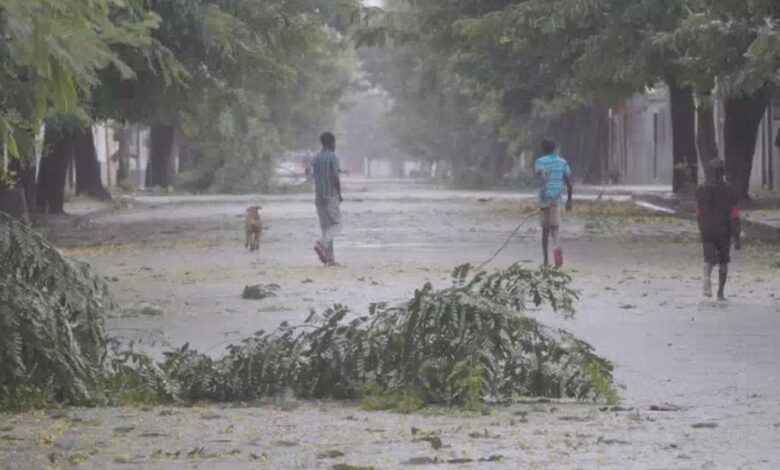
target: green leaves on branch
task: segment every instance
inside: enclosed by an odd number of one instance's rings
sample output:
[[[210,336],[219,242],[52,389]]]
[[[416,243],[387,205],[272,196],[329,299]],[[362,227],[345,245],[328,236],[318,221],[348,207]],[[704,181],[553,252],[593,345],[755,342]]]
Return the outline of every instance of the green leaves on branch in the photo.
[[[0,94],[4,96],[0,103],[0,117],[6,122],[13,122],[15,128],[34,133],[49,110],[73,112],[80,106],[83,98],[99,81],[99,71],[112,66],[125,78],[133,78],[134,70],[119,58],[116,47],[142,48],[149,46],[151,40],[150,31],[159,25],[159,17],[150,13],[131,18],[125,16],[126,2],[118,0],[0,0],[0,30],[5,38],[0,50],[4,66],[0,74]],[[13,140],[13,134],[5,136]]]
[[[716,85],[721,98],[748,96],[780,82],[780,3],[771,0],[745,1],[715,0],[523,0],[467,2],[429,0],[389,2],[388,12],[363,30],[360,42],[372,46],[400,46],[415,53],[414,59],[388,50],[386,60],[402,73],[375,73],[378,84],[386,88],[396,101],[397,114],[415,119],[414,127],[432,130],[429,134],[452,121],[445,134],[456,136],[464,132],[459,122],[472,121],[465,129],[478,129],[478,134],[507,145],[515,153],[534,147],[540,135],[552,133],[562,119],[588,106],[604,109],[665,80],[709,94]],[[417,157],[416,148],[435,146],[438,156],[454,154],[447,145],[425,135],[411,136],[403,126],[398,127],[399,140]],[[441,104],[461,99],[466,103],[454,110],[418,100],[410,90],[430,91],[424,84],[433,83]],[[487,152],[475,144],[468,149],[471,158]],[[436,81],[427,82],[423,79],[432,69]]]
[[[588,344],[561,330],[547,328],[525,313],[526,309],[548,305],[566,315],[574,314],[572,306],[576,293],[570,289],[568,275],[553,271],[530,271],[517,266],[495,273],[478,273],[472,277],[468,265],[455,270],[453,287],[439,291],[426,284],[408,302],[395,306],[374,304],[366,316],[356,316],[347,307],[336,305],[319,315],[312,313],[303,326],[284,325],[274,333],[259,332],[239,345],[230,346],[225,356],[216,363],[186,348],[170,353],[160,368],[172,382],[178,382],[181,399],[251,400],[292,391],[301,398],[355,398],[368,391],[374,395],[403,397],[424,403],[473,406],[475,401],[493,403],[507,401],[519,396],[567,397],[582,400],[616,398],[612,383],[612,364],[596,355]]]
[[[246,401],[292,392],[302,398],[356,398],[373,389],[386,397],[397,396],[411,408],[413,403],[476,406],[480,403],[498,403],[529,395],[584,400],[617,398],[612,383],[612,364],[596,355],[591,346],[564,331],[544,326],[526,311],[546,307],[571,317],[577,293],[571,289],[569,275],[551,270],[530,271],[518,265],[502,271],[473,273],[468,265],[455,269],[451,288],[435,289],[430,283],[417,290],[411,299],[398,305],[373,304],[365,316],[357,316],[345,306],[336,305],[319,314],[312,312],[304,324],[296,327],[284,324],[274,333],[259,332],[239,344],[229,346],[225,355],[216,361],[185,346],[166,353],[162,363],[113,341],[110,349],[103,327],[103,316],[109,303],[105,285],[86,266],[72,262],[19,222],[0,212],[0,255],[5,260],[0,270],[0,405],[3,409],[54,403],[88,405],[106,402],[195,401]]]
[[[0,211],[0,258],[4,260],[0,267],[0,407],[5,408],[16,405],[28,395],[40,397],[40,403],[52,401],[74,404],[93,404],[103,399],[101,363],[106,353],[106,339],[103,327],[103,313],[110,306],[105,285],[86,266],[68,259],[31,230]]]

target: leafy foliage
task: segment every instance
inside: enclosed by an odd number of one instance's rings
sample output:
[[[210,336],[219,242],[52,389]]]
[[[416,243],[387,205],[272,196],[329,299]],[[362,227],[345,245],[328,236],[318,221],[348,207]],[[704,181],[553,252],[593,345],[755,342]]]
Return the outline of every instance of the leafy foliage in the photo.
[[[245,401],[292,392],[302,398],[351,398],[374,394],[374,408],[397,402],[402,409],[411,411],[426,403],[463,405],[473,409],[485,402],[502,402],[524,394],[585,399],[614,398],[610,363],[594,354],[591,346],[562,330],[549,329],[527,314],[527,309],[548,306],[566,316],[572,316],[577,293],[569,287],[571,279],[562,272],[548,270],[532,271],[516,266],[494,273],[471,273],[468,265],[455,269],[452,286],[439,291],[428,283],[401,305],[373,304],[365,316],[354,315],[346,306],[336,305],[320,314],[313,312],[302,326],[282,325],[275,333],[259,332],[239,344],[229,346],[225,355],[217,361],[186,346],[166,353],[163,362],[107,339],[103,328],[103,312],[110,307],[105,285],[87,267],[66,258],[25,226],[0,212],[0,255],[5,261],[0,269],[0,405],[4,408],[33,403],[97,404],[107,399],[122,403],[158,401]]]
[[[384,12],[360,33],[360,42],[374,47],[366,54],[368,66],[376,83],[388,91],[397,104],[392,115],[406,118],[388,121],[399,143],[409,154],[423,158],[449,158],[456,166],[470,167],[485,154],[498,155],[504,145],[514,154],[533,149],[545,133],[559,140],[567,157],[578,159],[583,153],[598,157],[604,150],[589,148],[577,140],[599,131],[572,123],[575,117],[592,111],[603,119],[609,108],[662,81],[695,90],[705,106],[717,83],[716,98],[736,99],[765,96],[767,87],[775,86],[780,78],[780,3],[772,0],[741,1],[723,0],[496,0],[471,2],[390,0]],[[587,170],[575,167],[575,173],[584,175]],[[738,136],[747,141],[755,140],[755,136]],[[737,177],[737,170],[729,170],[729,177]]]
[[[5,405],[19,397],[33,392],[57,401],[75,404],[93,403],[101,399],[100,387],[101,365],[106,353],[106,341],[103,326],[103,312],[110,306],[105,285],[87,266],[68,259],[31,230],[7,215],[0,213],[0,258],[4,260],[0,268],[0,391],[0,405]]]
[[[176,126],[180,136],[197,148],[199,158],[178,183],[197,191],[235,192],[264,191],[269,189],[276,159],[287,152],[310,148],[323,129],[333,127],[338,103],[349,87],[355,65],[349,45],[337,28],[345,25],[355,1],[345,0],[331,4],[278,0],[270,2],[211,0],[199,6],[187,1],[187,9],[167,5],[170,1],[157,3],[159,13],[172,24],[189,24],[183,31],[195,41],[200,41],[204,47],[192,48],[181,41],[182,28],[163,28],[158,34],[163,44],[170,44],[175,56],[182,57],[192,79],[182,86],[165,86],[152,75],[144,82],[133,83],[134,95],[150,97],[142,103],[151,103],[153,110],[140,110],[139,116],[152,123],[164,121]],[[213,33],[205,36],[196,33],[203,27]]]
[[[306,43],[287,51],[285,74],[266,81],[249,82],[239,87],[213,90],[207,93],[208,99],[183,109],[179,126],[182,136],[200,148],[203,156],[189,173],[182,176],[182,180],[190,182],[189,189],[225,192],[268,191],[276,159],[287,152],[311,148],[322,130],[334,126],[338,102],[350,87],[355,64],[350,50],[339,35],[318,25],[308,24],[305,32],[308,38]],[[247,70],[243,73],[251,75],[257,71]]]
[[[566,315],[572,315],[576,293],[569,288],[570,277],[557,271],[530,271],[517,266],[492,274],[482,272],[470,277],[468,265],[455,270],[453,287],[438,291],[429,284],[417,291],[412,299],[398,306],[374,304],[366,316],[356,317],[347,307],[336,305],[319,315],[312,313],[303,326],[295,327],[284,325],[273,333],[260,332],[238,345],[230,346],[225,357],[213,364],[213,372],[209,375],[210,360],[186,348],[169,354],[161,369],[180,385],[181,397],[190,399],[249,400],[285,393],[289,389],[301,398],[356,398],[369,389],[375,396],[374,407],[382,407],[393,395],[408,403],[419,402],[458,405],[509,400],[515,396],[528,395],[585,399],[614,399],[610,363],[594,354],[590,346],[564,331],[547,328],[525,313],[527,308],[548,305]]]
[[[244,191],[266,189],[273,171],[273,159],[288,151],[310,147],[312,138],[335,122],[336,105],[349,84],[354,66],[346,34],[361,14],[359,0],[270,0],[0,0],[0,30],[6,39],[0,46],[0,55],[5,65],[0,72],[0,145],[13,157],[31,158],[40,123],[51,113],[74,113],[86,122],[114,120],[122,124],[175,127],[183,148],[193,149],[192,162],[182,179],[191,190]],[[17,175],[3,175],[7,168],[1,165],[0,177],[13,184]]]
[[[0,47],[0,57],[4,65],[0,71],[0,138],[12,157],[29,157],[32,152],[32,137],[49,111],[73,112],[81,110],[84,96],[99,82],[99,73],[109,68],[125,80],[134,76],[134,70],[118,56],[116,48],[141,49],[150,46],[150,30],[159,26],[159,17],[151,13],[141,14],[131,18],[123,14],[127,9],[126,2],[113,0],[1,0],[0,5],[0,30],[4,38]]]

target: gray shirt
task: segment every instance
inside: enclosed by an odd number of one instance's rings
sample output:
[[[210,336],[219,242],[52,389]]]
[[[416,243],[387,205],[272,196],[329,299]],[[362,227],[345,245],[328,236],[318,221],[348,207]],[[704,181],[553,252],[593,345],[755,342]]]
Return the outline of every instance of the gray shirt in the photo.
[[[338,192],[334,182],[339,176],[340,167],[338,158],[333,151],[324,150],[316,156],[312,164],[312,175],[315,185],[316,200],[338,196]]]

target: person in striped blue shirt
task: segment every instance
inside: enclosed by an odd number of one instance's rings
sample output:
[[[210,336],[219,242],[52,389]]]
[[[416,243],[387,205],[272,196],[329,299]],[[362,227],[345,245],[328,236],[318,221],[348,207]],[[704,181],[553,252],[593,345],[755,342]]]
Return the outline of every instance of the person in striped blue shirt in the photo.
[[[329,131],[320,136],[322,150],[314,159],[311,166],[311,174],[315,187],[315,202],[322,232],[322,238],[316,242],[314,249],[322,263],[328,266],[337,266],[334,251],[334,239],[342,229],[342,221],[340,207],[342,200],[339,160],[335,152],[336,146],[335,136]]]
[[[559,269],[563,264],[563,252],[559,242],[559,233],[561,221],[560,207],[564,204],[562,197],[564,190],[567,190],[567,201],[565,206],[567,211],[572,210],[572,200],[573,186],[571,180],[571,171],[567,161],[556,153],[557,145],[552,140],[546,139],[541,142],[541,157],[536,160],[534,167],[539,183],[539,206],[542,231],[542,245],[544,266],[549,266],[549,239],[552,237],[555,266]]]

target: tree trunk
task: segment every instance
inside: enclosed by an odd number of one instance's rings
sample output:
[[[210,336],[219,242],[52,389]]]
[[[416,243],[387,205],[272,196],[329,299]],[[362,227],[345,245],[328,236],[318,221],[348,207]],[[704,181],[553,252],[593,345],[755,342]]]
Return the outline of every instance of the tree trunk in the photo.
[[[737,196],[742,199],[749,199],[749,188],[753,162],[759,128],[769,102],[769,94],[765,88],[756,93],[735,98],[728,99],[725,104],[724,143],[725,162],[727,178],[731,184]]]
[[[609,107],[601,107],[598,112],[595,122],[595,147],[596,159],[594,163],[596,169],[595,174],[599,184],[607,183],[609,178],[609,146],[610,132]]]
[[[589,144],[586,153],[589,162],[588,169],[586,176],[588,182],[600,184],[607,180],[609,152],[608,150],[609,132],[609,112],[607,107],[598,106],[594,106],[591,111],[590,123]]]
[[[590,183],[599,183],[604,181],[607,175],[609,127],[608,108],[596,105],[570,112],[559,118],[553,126],[553,136],[557,142],[559,149],[558,153],[568,161],[575,178]]]
[[[8,170],[15,174],[13,188],[0,180],[0,210],[16,218],[28,223],[30,214],[35,207],[35,195],[36,191],[35,178],[36,166],[33,159],[30,160],[15,158],[8,163]]]
[[[175,176],[173,155],[174,139],[175,134],[173,126],[155,126],[151,128],[150,137],[150,149],[149,168],[147,172],[147,186],[152,187],[156,186],[167,188],[173,185]]]
[[[9,169],[16,174],[16,187],[13,191],[19,191],[19,195],[11,196],[17,200],[16,204],[20,203],[17,201],[23,201],[24,207],[23,211],[28,215],[32,213],[36,207],[36,195],[37,191],[36,184],[36,166],[34,158],[26,159],[13,159],[9,165]]]
[[[187,140],[181,139],[177,139],[177,143],[179,159],[179,163],[178,167],[179,173],[181,173],[192,170],[195,166],[195,148],[196,146]]]
[[[489,159],[490,163],[490,169],[491,175],[498,179],[500,179],[505,173],[507,171],[505,162],[508,156],[507,154],[508,146],[504,143],[496,141],[490,147],[490,155]]]
[[[576,177],[581,178],[585,168],[581,165],[582,161],[579,157],[580,155],[580,142],[577,137],[578,133],[577,128],[577,115],[573,112],[569,112],[558,118],[557,122],[553,124],[553,130],[552,135],[558,146],[558,153],[566,158],[571,167],[572,171]],[[536,158],[541,155],[535,155]]]
[[[73,139],[71,135],[47,124],[44,143],[44,151],[41,160],[37,183],[36,207],[40,213],[57,214],[64,214],[64,194],[67,169],[73,154]]]
[[[698,171],[696,131],[696,112],[692,87],[676,85],[673,81],[669,81],[671,112],[673,135],[673,162],[674,166],[673,177],[673,193],[680,193],[691,192],[696,188],[698,180]]]
[[[0,180],[0,211],[1,211],[17,219],[27,222],[28,210],[24,188],[20,184],[12,188],[7,184]]]
[[[28,154],[29,158],[22,157],[12,158],[6,154],[4,158],[5,168],[2,169],[7,181],[0,181],[0,210],[26,223],[30,223],[30,215],[35,210],[36,190],[36,151],[37,136],[30,132],[16,132],[17,146],[24,156]]]
[[[131,149],[133,133],[131,128],[123,127],[116,130],[115,135],[115,139],[118,143],[118,151],[117,155],[118,165],[116,180],[118,186],[126,186],[130,175],[130,169]]]
[[[454,170],[458,170],[471,168],[473,164],[472,157],[472,143],[467,133],[460,133],[454,137],[453,142],[454,145],[449,149],[450,161]]]
[[[696,108],[696,139],[699,158],[702,166],[708,179],[710,178],[709,167],[708,163],[714,159],[718,158],[718,151],[715,130],[714,113],[711,98],[707,96],[699,99]]]
[[[111,196],[102,183],[101,172],[101,167],[98,161],[92,130],[90,126],[85,126],[77,131],[73,136],[73,149],[75,161],[76,173],[76,193],[85,195],[102,201],[111,199]]]

